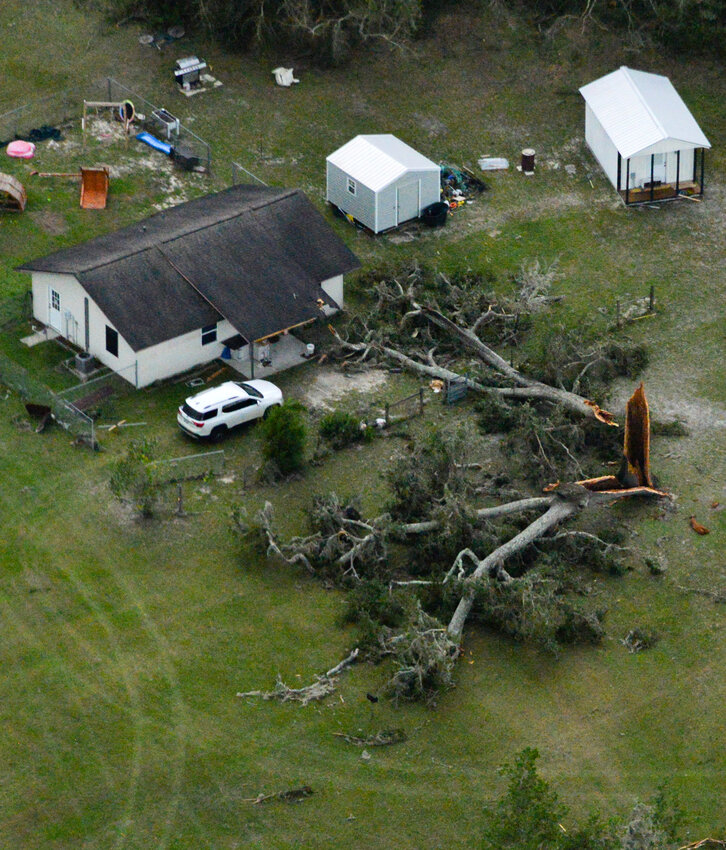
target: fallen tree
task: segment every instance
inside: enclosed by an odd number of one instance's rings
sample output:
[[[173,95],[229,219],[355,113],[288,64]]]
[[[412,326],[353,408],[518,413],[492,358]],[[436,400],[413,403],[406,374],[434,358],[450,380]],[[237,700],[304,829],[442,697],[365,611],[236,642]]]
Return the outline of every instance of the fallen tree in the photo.
[[[532,315],[554,298],[545,294],[553,277],[549,270],[530,269],[520,280],[520,288],[515,297],[498,302],[494,296],[480,295],[481,280],[452,281],[440,274],[434,277],[417,265],[399,276],[405,276],[406,288],[396,276],[386,276],[375,284],[377,299],[365,316],[355,314],[343,332],[329,325],[341,357],[361,364],[374,358],[395,363],[423,377],[445,381],[462,380],[461,373],[440,361],[436,351],[443,351],[454,361],[462,345],[482,363],[482,377],[468,376],[468,385],[475,392],[505,400],[541,402],[559,406],[575,417],[595,420],[615,427],[614,415],[580,392],[580,387],[589,381],[598,370],[624,368],[622,352],[601,344],[581,345],[583,350],[563,352],[568,360],[555,369],[560,385],[568,369],[572,373],[570,389],[534,378],[517,369],[480,337],[485,330],[501,343],[517,342]],[[443,331],[443,335],[432,336],[431,329]]]
[[[271,506],[267,503],[257,519],[269,553],[351,590],[350,621],[364,624],[368,636],[361,641],[362,657],[393,660],[394,672],[382,691],[397,699],[431,698],[441,688],[450,686],[468,617],[475,606],[487,622],[523,640],[542,632],[542,645],[579,640],[597,643],[604,635],[600,614],[581,610],[566,601],[566,590],[577,578],[562,579],[562,574],[531,569],[544,550],[563,553],[570,543],[584,557],[597,550],[605,557],[631,550],[584,528],[558,532],[560,526],[595,509],[626,499],[670,500],[670,494],[653,486],[649,463],[649,410],[641,384],[628,402],[622,464],[618,474],[549,485],[542,496],[515,499],[497,506],[473,507],[470,502],[476,492],[467,476],[482,466],[471,462],[466,436],[431,441],[398,471],[390,511],[365,521],[355,507],[334,494],[316,499],[311,513],[312,533],[282,544],[275,535]],[[320,699],[333,691],[328,674],[308,688],[292,690],[279,681],[275,691],[244,694],[281,699]],[[417,541],[412,550],[414,570],[403,568],[392,548],[411,541]],[[423,609],[422,599],[436,600],[437,617]],[[455,543],[461,542],[445,569],[438,565]],[[494,521],[515,522],[516,531],[495,528]],[[532,511],[539,515],[527,523],[521,520]],[[478,555],[481,545],[490,548],[484,557]],[[448,626],[439,618],[448,610]]]

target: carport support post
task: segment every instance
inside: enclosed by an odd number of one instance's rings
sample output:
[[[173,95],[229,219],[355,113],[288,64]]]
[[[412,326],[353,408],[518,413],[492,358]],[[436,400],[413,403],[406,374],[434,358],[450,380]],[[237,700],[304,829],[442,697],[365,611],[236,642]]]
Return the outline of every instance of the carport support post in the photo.
[[[249,345],[250,355],[250,378],[254,380],[254,342],[250,341]]]
[[[680,189],[679,185],[680,181],[680,149],[676,153],[676,183],[675,192],[678,196]]]
[[[654,196],[654,154],[651,154],[651,161],[650,184],[650,199],[652,203]]]
[[[701,148],[701,158],[700,181],[700,193],[703,197],[704,193],[704,181],[705,159],[705,148]]]

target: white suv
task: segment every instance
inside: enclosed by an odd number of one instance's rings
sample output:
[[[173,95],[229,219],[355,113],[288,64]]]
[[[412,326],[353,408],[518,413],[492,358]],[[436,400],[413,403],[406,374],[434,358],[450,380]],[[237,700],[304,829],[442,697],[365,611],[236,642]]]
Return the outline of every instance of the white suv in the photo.
[[[213,440],[220,439],[228,430],[251,420],[266,416],[270,408],[283,404],[283,396],[281,390],[272,383],[262,380],[251,380],[244,382],[229,381],[188,398],[178,410],[177,421],[183,432],[195,438],[207,437]]]

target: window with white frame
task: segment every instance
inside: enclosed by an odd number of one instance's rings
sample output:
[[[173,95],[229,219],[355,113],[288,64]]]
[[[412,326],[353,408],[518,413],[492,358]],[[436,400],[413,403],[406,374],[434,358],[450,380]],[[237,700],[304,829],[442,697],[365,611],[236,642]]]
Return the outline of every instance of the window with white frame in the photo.
[[[210,325],[206,326],[201,329],[201,344],[206,345],[215,342],[217,339],[217,323]]]
[[[349,177],[347,179],[347,192],[355,196],[357,192],[357,188],[356,181]]]
[[[60,311],[60,293],[52,288],[51,291],[51,306],[53,310]]]

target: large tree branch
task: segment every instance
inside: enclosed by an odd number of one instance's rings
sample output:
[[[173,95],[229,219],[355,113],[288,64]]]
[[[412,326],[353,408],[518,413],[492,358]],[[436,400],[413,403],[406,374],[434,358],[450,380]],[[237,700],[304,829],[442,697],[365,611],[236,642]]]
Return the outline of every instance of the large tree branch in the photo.
[[[578,415],[591,416],[608,424],[613,424],[612,415],[600,408],[594,403],[575,393],[530,379],[518,371],[492,349],[480,340],[472,331],[453,322],[435,309],[425,306],[420,308],[422,314],[434,324],[452,334],[461,340],[484,362],[501,375],[518,386],[511,388],[497,388],[497,392],[502,396],[514,398],[537,398],[559,404]]]
[[[476,519],[495,519],[502,516],[524,512],[530,510],[546,508],[552,503],[552,497],[535,497],[515,501],[492,507],[476,509],[475,514]],[[429,520],[413,523],[407,523],[400,528],[403,534],[412,535],[426,533],[439,529],[442,523],[438,520]]]
[[[558,486],[549,505],[548,510],[515,536],[500,546],[483,559],[479,560],[475,569],[465,580],[466,589],[449,623],[448,632],[455,642],[460,642],[466,620],[473,606],[476,594],[476,582],[485,577],[506,581],[512,580],[503,566],[508,559],[542,537],[553,528],[586,508],[608,504],[621,499],[635,496],[669,498],[669,494],[646,487],[639,487],[617,491],[592,491],[580,484],[567,484]]]

